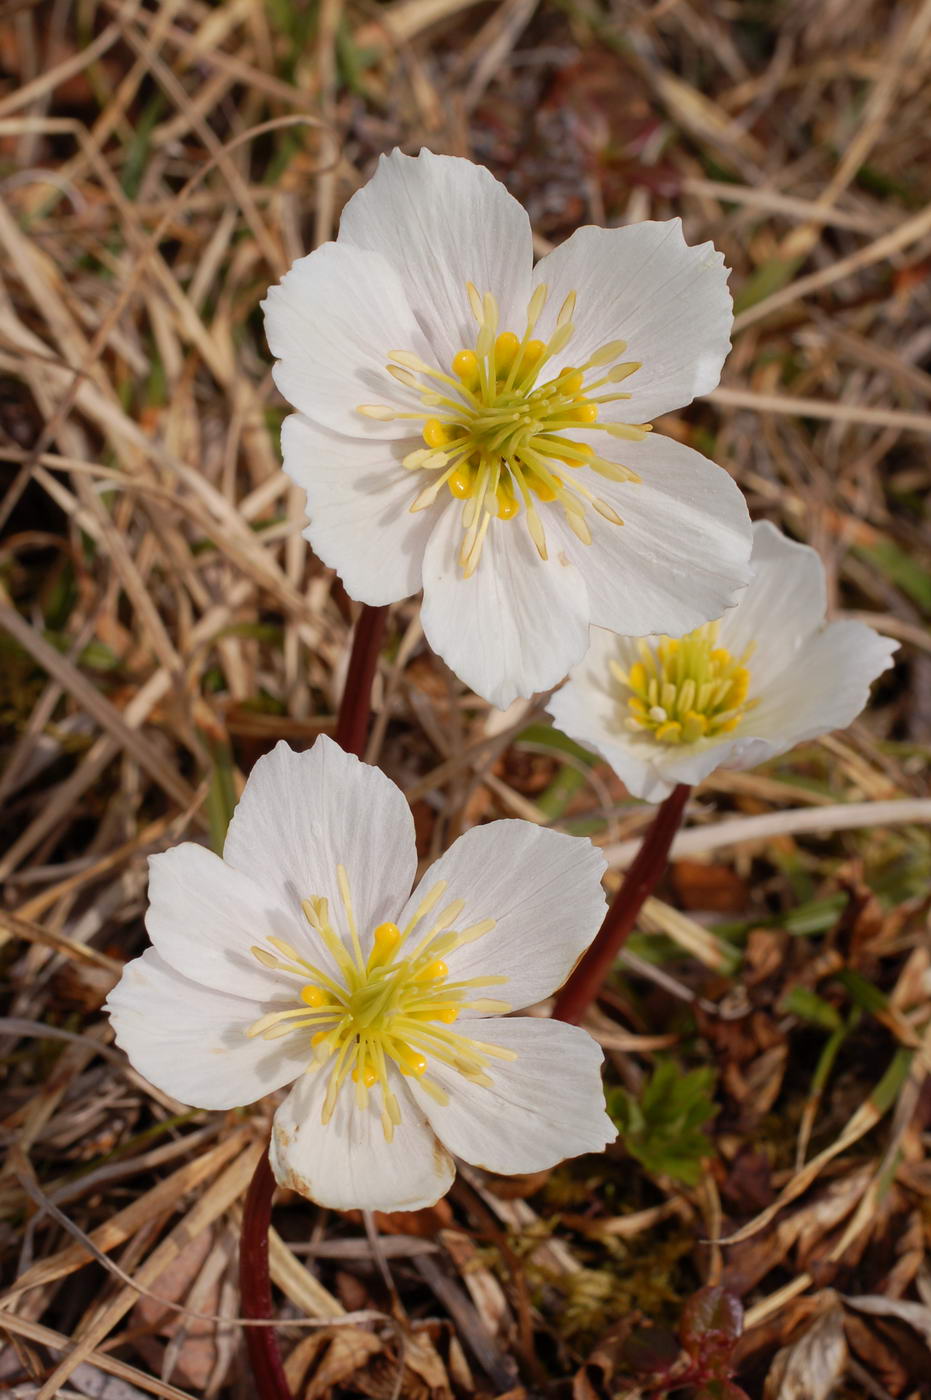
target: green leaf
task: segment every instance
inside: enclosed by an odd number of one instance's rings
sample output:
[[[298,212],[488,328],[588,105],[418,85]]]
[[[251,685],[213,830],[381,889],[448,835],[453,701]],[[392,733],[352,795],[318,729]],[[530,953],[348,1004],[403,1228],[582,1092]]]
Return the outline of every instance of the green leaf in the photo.
[[[211,759],[211,771],[205,806],[208,820],[212,847],[217,854],[222,854],[227,831],[237,800],[235,787],[233,754],[229,742],[218,732],[213,734],[202,728],[201,734]]]
[[[711,1152],[711,1145],[703,1127],[718,1111],[711,1095],[714,1079],[713,1071],[706,1067],[684,1073],[673,1059],[658,1060],[651,1078],[638,1100],[625,1089],[618,1088],[608,1091],[608,1110],[618,1128],[626,1149],[651,1173],[668,1175],[688,1185],[695,1185],[700,1178],[702,1160]]]
[[[801,985],[793,986],[783,999],[781,1005],[782,1009],[809,1023],[831,1031],[837,1031],[842,1025],[842,1018],[834,1006],[809,988]]]

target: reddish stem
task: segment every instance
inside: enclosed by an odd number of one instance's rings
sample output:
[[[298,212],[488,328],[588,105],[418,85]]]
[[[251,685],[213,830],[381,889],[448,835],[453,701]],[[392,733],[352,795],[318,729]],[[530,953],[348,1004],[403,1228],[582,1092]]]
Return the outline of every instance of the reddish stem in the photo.
[[[275,1182],[267,1150],[259,1160],[245,1199],[240,1241],[240,1290],[243,1315],[250,1319],[269,1321],[273,1315],[268,1249],[268,1235]],[[387,622],[387,607],[364,606],[357,621],[345,686],[334,736],[343,749],[362,757],[365,748],[371,709],[371,689]],[[245,1328],[246,1346],[259,1400],[293,1400],[284,1370],[280,1351],[273,1326]]]
[[[599,932],[557,997],[553,1013],[555,1019],[577,1024],[598,993],[634,926],[643,904],[664,872],[672,842],[679,828],[691,787],[680,783],[660,806],[638,852],[609,908]]]
[[[242,1312],[247,1319],[270,1320],[273,1312],[268,1250],[268,1234],[275,1183],[266,1149],[259,1160],[245,1198],[240,1241],[240,1291]],[[245,1342],[259,1400],[294,1400],[285,1375],[277,1339],[271,1326],[245,1327]]]
[[[375,607],[364,605],[356,624],[348,670],[335,733],[336,742],[346,751],[362,758],[365,747],[371,710],[371,689],[387,622],[387,606]]]

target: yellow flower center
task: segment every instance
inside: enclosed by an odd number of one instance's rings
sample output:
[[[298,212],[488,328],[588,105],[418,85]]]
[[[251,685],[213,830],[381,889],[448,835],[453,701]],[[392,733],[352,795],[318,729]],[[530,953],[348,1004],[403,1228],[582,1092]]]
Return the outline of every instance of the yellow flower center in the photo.
[[[426,1092],[443,1105],[449,1097],[426,1073],[431,1060],[448,1066],[473,1083],[490,1085],[487,1067],[493,1058],[514,1059],[513,1053],[449,1029],[464,1009],[499,1015],[512,1010],[508,1003],[475,996],[475,989],[507,982],[506,976],[451,980],[444,956],[495,928],[491,918],[457,931],[452,926],[463,910],[463,900],[453,901],[430,920],[428,928],[411,947],[408,943],[417,926],[431,914],[447,887],[443,880],[431,889],[403,930],[393,923],[383,923],[374,930],[369,955],[363,955],[344,867],[338,866],[337,875],[349,938],[348,946],[332,925],[327,899],[313,896],[301,904],[306,918],[331,957],[336,973],[317,967],[282,939],[271,936],[265,940],[275,952],[257,945],[250,950],[262,966],[297,978],[294,1007],[264,1015],[246,1033],[269,1040],[300,1032],[308,1039],[309,1072],[329,1064],[329,1081],[321,1115],[324,1126],[331,1119],[341,1087],[351,1078],[358,1107],[367,1108],[371,1089],[380,1092],[382,1125],[387,1142],[400,1120],[400,1105],[389,1084],[389,1067],[417,1078]]]
[[[751,677],[747,663],[754,649],[753,643],[737,658],[718,643],[719,622],[711,622],[679,639],[663,637],[655,641],[640,640],[638,647],[640,658],[626,671],[616,662],[611,663],[612,672],[624,688],[627,728],[663,744],[686,744],[734,731],[744,714],[759,702],[747,699]]]
[[[585,514],[589,506],[616,526],[624,523],[618,513],[572,474],[583,466],[608,479],[629,483],[641,480],[633,470],[601,458],[591,446],[565,435],[576,428],[597,429],[631,442],[642,441],[651,426],[598,422],[601,405],[632,397],[627,392],[596,392],[619,383],[641,368],[639,363],[621,361],[627,343],[618,339],[603,346],[580,366],[553,367],[573,335],[574,291],[565,299],[548,343],[533,336],[547,297],[547,286],[539,285],[530,301],[523,337],[498,329],[499,315],[496,299],[468,284],[470,302],[478,327],[474,348],[459,349],[446,374],[407,351],[391,352],[387,370],[396,380],[420,394],[424,412],[397,412],[383,405],[359,405],[359,413],[383,421],[408,418],[421,421],[424,446],[408,454],[403,463],[409,470],[431,475],[409,508],[415,512],[433,505],[443,487],[464,503],[459,563],[466,578],[476,570],[491,520],[509,521],[521,514],[541,558],[547,559],[545,528],[537,504],[557,503],[575,536],[588,545],[592,538]]]

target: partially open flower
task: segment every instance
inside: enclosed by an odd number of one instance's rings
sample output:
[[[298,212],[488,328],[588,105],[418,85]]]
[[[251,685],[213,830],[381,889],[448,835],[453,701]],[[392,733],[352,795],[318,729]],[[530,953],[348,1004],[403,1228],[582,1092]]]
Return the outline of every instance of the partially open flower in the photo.
[[[766,521],[754,526],[753,578],[739,604],[720,621],[707,624],[684,637],[623,638],[594,627],[589,652],[547,707],[559,728],[602,755],[634,795],[653,802],[665,798],[677,783],[696,784],[717,768],[747,769],[802,742],[850,724],[867,703],[871,683],[889,666],[898,644],[856,621],[826,622],[825,572],[817,551],[788,539]]]
[[[527,213],[486,170],[467,161],[423,152],[414,160],[395,151],[344,209],[338,239],[297,262],[264,303],[277,385],[298,411],[283,426],[284,470],[308,493],[308,540],[356,599],[377,606],[424,590],[423,623],[428,641],[472,689],[499,706],[557,683],[586,650],[589,622],[623,633],[683,633],[731,607],[748,577],[749,521],[742,497],[728,475],[692,449],[652,433],[649,420],[715,387],[729,344],[731,305],[722,258],[710,244],[686,246],[678,220],[610,229],[583,227],[534,267]]]
[[[599,1047],[585,1031],[543,1018],[505,1019],[505,1013],[541,1000],[561,984],[600,926],[605,906],[600,880],[605,862],[590,843],[517,821],[499,821],[466,832],[412,891],[416,860],[412,818],[401,793],[386,777],[324,738],[300,756],[282,743],[256,765],[229,828],[223,859],[190,842],[151,858],[147,927],[154,946],[126,967],[107,1004],[117,1038],[136,1068],[163,1091],[198,1107],[220,1109],[246,1104],[296,1080],[275,1116],[270,1159],[277,1179],[326,1206],[409,1210],[437,1201],[454,1179],[453,1154],[502,1174],[535,1171],[582,1152],[601,1150],[616,1134],[604,1110]]]

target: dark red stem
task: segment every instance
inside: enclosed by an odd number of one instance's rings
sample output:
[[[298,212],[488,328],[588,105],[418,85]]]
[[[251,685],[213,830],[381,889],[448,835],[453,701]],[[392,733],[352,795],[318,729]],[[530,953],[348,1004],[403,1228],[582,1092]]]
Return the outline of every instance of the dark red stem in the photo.
[[[269,1267],[268,1238],[275,1181],[266,1151],[259,1160],[245,1199],[240,1241],[240,1289],[243,1317],[267,1322],[274,1316]],[[371,688],[385,631],[388,608],[364,605],[356,625],[349,665],[335,733],[336,741],[347,751],[362,757],[366,745],[371,707]],[[245,1327],[246,1346],[259,1400],[294,1400],[287,1382],[274,1327]]]
[[[387,622],[387,606],[375,607],[364,605],[356,624],[347,676],[335,733],[336,742],[346,751],[362,757],[367,739],[371,705],[371,690]]]
[[[240,1241],[240,1293],[243,1316],[250,1319],[267,1320],[274,1316],[269,1267],[268,1236],[275,1183],[266,1149],[259,1160],[245,1198]],[[244,1328],[247,1351],[259,1400],[294,1400],[285,1375],[277,1339],[271,1326]]]
[[[670,847],[680,825],[691,786],[679,783],[660,806],[638,852],[609,908],[599,932],[557,997],[553,1013],[555,1019],[577,1024],[596,997],[635,924],[643,904],[658,882],[666,867]]]

